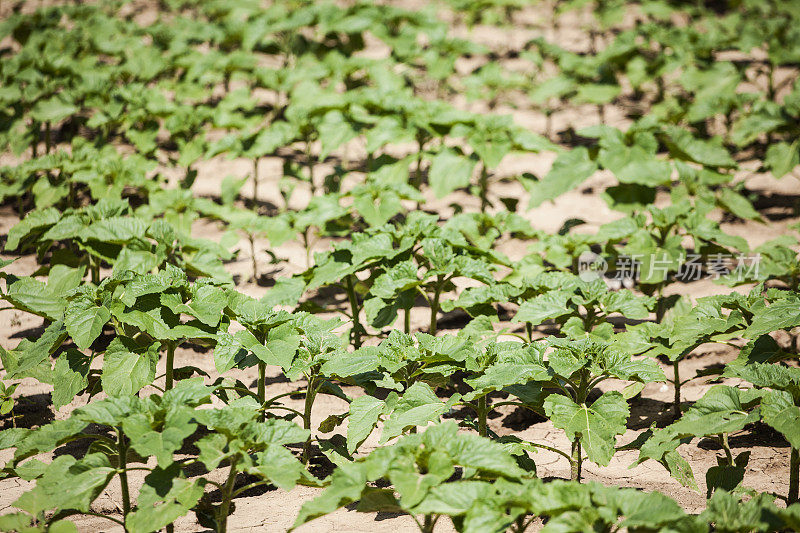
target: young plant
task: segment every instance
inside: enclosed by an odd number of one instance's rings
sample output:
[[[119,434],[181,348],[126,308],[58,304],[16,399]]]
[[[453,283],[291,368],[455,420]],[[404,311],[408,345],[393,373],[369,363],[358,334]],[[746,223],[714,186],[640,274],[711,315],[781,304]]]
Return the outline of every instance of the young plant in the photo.
[[[200,380],[186,380],[161,396],[142,398],[130,396],[100,400],[78,409],[66,420],[55,422],[36,430],[20,429],[3,446],[15,448],[13,461],[5,468],[5,473],[36,482],[34,488],[22,495],[13,505],[22,511],[16,515],[20,520],[26,515],[50,525],[72,515],[86,514],[106,518],[124,527],[126,531],[144,533],[171,526],[173,522],[193,509],[201,524],[210,524],[218,531],[224,532],[234,497],[256,486],[272,483],[288,491],[301,479],[314,483],[284,444],[296,444],[306,438],[307,432],[284,420],[257,421],[258,412],[253,402],[241,401],[220,409],[196,409],[209,401],[213,388],[204,386]],[[116,477],[122,488],[122,518],[93,511],[91,504]],[[32,457],[77,440],[89,441],[88,452],[80,459],[68,454],[57,456],[50,465]],[[229,465],[228,476],[223,484],[206,475],[190,478],[185,469],[201,463],[210,474],[221,464]],[[185,445],[201,428],[210,432],[196,441],[198,456],[186,456]],[[128,475],[135,471],[147,471],[136,501],[132,498],[136,488]],[[222,491],[222,501],[214,508],[204,491],[211,485]],[[237,474],[252,475],[250,483],[236,487]],[[98,428],[86,433],[90,423]],[[72,489],[64,491],[65,480]]]
[[[315,518],[330,513],[347,504],[358,502],[358,511],[392,511],[410,515],[422,533],[432,533],[437,522],[443,516],[459,513],[446,508],[445,502],[450,501],[457,495],[460,502],[466,503],[463,496],[468,494],[467,501],[477,494],[488,494],[491,490],[491,481],[499,479],[518,480],[529,476],[500,445],[474,435],[458,433],[458,425],[452,421],[428,427],[424,433],[404,436],[394,445],[376,449],[366,457],[340,465],[331,478],[330,484],[319,497],[303,505],[293,527],[297,527]],[[373,485],[380,480],[385,480],[392,486],[381,489]],[[461,472],[461,476],[456,479],[455,472]]]
[[[530,398],[530,394],[525,394],[525,385],[531,382],[545,382],[551,379],[543,355],[547,347],[544,343],[536,343],[525,345],[519,342],[493,342],[465,364],[468,376],[464,381],[472,390],[464,395],[463,405],[470,407],[476,414],[478,435],[486,437],[491,435],[487,425],[488,417],[492,410],[504,405],[514,405],[526,408],[525,400]],[[507,392],[519,399],[491,403],[490,395],[497,391]],[[534,404],[538,403],[538,398],[534,392]]]
[[[724,457],[717,457],[718,465],[706,471],[706,480],[708,496],[717,489],[733,491],[743,480],[750,454],[747,450],[734,457],[729,442],[729,436],[744,429],[747,425],[759,420],[760,416],[758,405],[761,395],[759,391],[753,390],[747,391],[724,385],[715,385],[674,423],[653,433],[641,446],[636,465],[648,459],[658,460],[682,485],[697,489],[697,484],[690,465],[677,451],[679,445],[688,443],[695,438],[707,438],[717,443],[724,452]]]
[[[301,341],[300,333],[293,323],[295,316],[285,311],[274,312],[271,307],[238,292],[230,291],[225,311],[245,328],[232,335],[224,332],[217,336],[217,346],[214,351],[215,364],[221,372],[227,371],[236,364],[243,364],[235,359],[242,348],[255,356],[258,373],[256,399],[259,404],[261,421],[266,419],[266,408],[278,398],[273,398],[268,401],[266,395],[266,365],[277,365],[288,369],[295,357]]]
[[[19,510],[18,519],[25,515],[51,526],[70,516],[83,514],[105,518],[132,532],[147,532],[167,526],[190,510],[201,498],[206,480],[188,480],[182,469],[192,463],[193,459],[179,459],[175,456],[183,446],[184,441],[197,431],[198,425],[194,418],[196,407],[209,401],[211,390],[197,380],[189,380],[163,395],[144,398],[129,396],[100,400],[75,410],[68,419],[54,422],[37,429],[16,429],[13,437],[3,443],[3,448],[14,448],[13,460],[4,468],[6,474],[35,482],[34,487],[21,495],[13,504]],[[93,511],[91,503],[117,478],[121,486],[122,509],[120,518]],[[79,458],[69,454],[57,455],[50,464],[33,457],[53,450],[73,441],[88,442],[86,454]],[[133,499],[129,474],[134,471],[145,471],[144,485],[138,491],[138,501]],[[96,425],[97,430],[85,431],[90,424]]]
[[[196,460],[211,472],[222,466],[229,467],[222,483],[205,478],[205,484],[214,486],[220,491],[221,501],[215,506],[207,492],[195,508],[195,513],[200,524],[221,533],[228,531],[228,517],[234,508],[234,498],[255,487],[272,484],[286,491],[291,490],[299,481],[309,485],[318,483],[305,471],[303,466],[285,446],[305,441],[309,436],[309,432],[288,421],[274,418],[262,420],[259,413],[261,407],[251,399],[246,398],[221,409],[198,411],[196,420],[211,432],[195,443],[199,451]],[[237,484],[237,479],[245,476],[247,481]]]
[[[33,211],[10,230],[5,249],[22,251],[35,247],[42,259],[47,252],[52,252],[51,264],[82,265],[90,272],[92,284],[99,285],[101,281],[101,268],[107,264],[112,266],[114,272],[119,273],[130,270],[142,274],[169,264],[179,267],[191,275],[213,277],[223,281],[231,280],[221,261],[232,256],[220,245],[209,240],[192,238],[165,220],[135,216],[127,200],[101,200],[95,204],[76,210],[70,209],[60,212],[53,208]]]
[[[220,327],[227,325],[222,312],[227,303],[226,293],[218,283],[205,279],[190,283],[184,272],[168,264],[166,268],[154,274],[136,275],[129,272],[125,275],[110,278],[107,283],[96,288],[90,285],[81,287],[69,299],[66,328],[79,349],[87,350],[102,331],[104,319],[111,322],[118,335],[111,343],[116,347],[118,343],[139,346],[159,347],[165,351],[166,368],[164,390],[172,388],[176,376],[203,372],[193,367],[174,369],[175,349],[188,340],[209,344]],[[117,354],[124,359],[113,361],[124,366],[140,360],[132,353],[122,357],[124,350]],[[112,384],[113,378],[104,375],[102,382]],[[150,384],[144,378],[138,387]],[[188,321],[183,321],[182,316],[190,317]],[[104,361],[104,372],[109,362]],[[130,392],[138,391],[135,385]]]
[[[301,314],[294,323],[303,336],[303,340],[295,358],[283,369],[292,381],[302,376],[306,382],[303,411],[301,417],[304,429],[311,431],[311,420],[314,401],[319,394],[329,394],[349,402],[349,399],[335,382],[327,375],[322,372],[322,368],[327,361],[340,357],[344,351],[341,339],[332,331],[341,325],[341,321],[334,319],[325,321],[308,314]],[[312,438],[310,434],[303,445],[301,460],[306,465],[312,457]]]
[[[56,408],[68,404],[76,394],[86,391],[92,396],[102,390],[110,396],[123,396],[136,393],[146,386],[153,385],[160,351],[164,351],[166,368],[164,390],[170,389],[176,380],[196,374],[205,375],[203,371],[193,366],[174,368],[175,349],[188,339],[203,344],[210,344],[220,327],[226,327],[227,320],[223,320],[222,311],[227,301],[224,291],[217,283],[206,279],[190,284],[184,272],[168,264],[167,268],[155,274],[139,275],[129,271],[124,274],[108,278],[99,285],[85,284],[54,294],[52,289],[32,279],[28,285],[39,290],[35,305],[17,297],[15,286],[23,281],[12,281],[6,298],[20,307],[42,315],[53,321],[35,342],[24,340],[13,350],[3,353],[4,365],[10,377],[32,377],[54,386],[53,400]],[[110,342],[96,342],[107,327],[113,328],[115,335]],[[103,356],[102,370],[92,369],[92,363],[101,352]],[[49,355],[56,355],[55,365],[51,367]]]
[[[653,298],[637,296],[629,290],[611,291],[603,280],[593,279],[586,281],[579,276],[558,272],[546,272],[532,278],[524,280],[521,286],[511,286],[507,291],[509,300],[520,302],[520,306],[512,322],[525,322],[530,339],[533,327],[541,324],[547,320],[553,320],[560,325],[561,332],[573,338],[578,338],[588,335],[598,338],[608,338],[613,332],[613,326],[608,320],[610,316],[617,314],[632,320],[647,319],[654,302]]]
[[[448,335],[437,337],[418,332],[414,337],[395,330],[378,346],[365,346],[351,353],[341,352],[324,363],[320,371],[324,375],[364,389],[368,394],[351,399],[348,412],[330,417],[323,425],[326,433],[348,418],[346,445],[348,454],[352,454],[374,430],[379,422],[384,422],[380,442],[384,443],[406,432],[416,432],[417,428],[437,420],[460,401],[461,395],[456,393],[442,401],[435,392],[438,388],[452,385],[452,375],[464,368],[466,361],[474,358],[472,344],[473,336],[466,332],[457,336]],[[384,399],[377,397],[379,388],[390,391]]]
[[[241,186],[241,182],[225,190],[230,197],[223,199],[224,204],[220,205],[205,199],[198,199],[196,203],[198,210],[208,217],[221,222],[225,227],[244,235],[249,244],[252,275],[251,280],[258,282],[260,278],[256,250],[256,238],[265,238],[269,240],[270,245],[276,247],[291,239],[295,235],[287,216],[262,216],[250,210],[237,208],[233,203],[233,199],[238,193],[237,185]]]
[[[638,339],[643,354],[654,357],[663,356],[669,360],[673,368],[672,377],[666,381],[672,383],[674,391],[673,412],[673,419],[677,420],[681,415],[681,387],[693,378],[682,378],[680,372],[680,362],[690,353],[704,343],[720,343],[729,344],[731,340],[741,335],[753,317],[752,306],[758,307],[761,297],[761,289],[758,285],[746,296],[735,293],[699,298],[693,307],[686,297],[677,300],[673,307],[667,312],[660,323],[645,323],[628,328],[632,338]]]
[[[726,369],[724,375],[741,378],[751,383],[760,389],[765,389],[761,401],[761,419],[783,435],[790,445],[789,480],[786,501],[790,504],[800,501],[800,432],[798,432],[798,421],[800,421],[800,371],[795,367],[780,364],[780,359],[791,359],[794,355],[784,354],[777,350],[769,337],[761,337],[746,354],[744,364],[732,365]],[[758,344],[767,345],[769,350],[758,349]]]
[[[547,367],[552,374],[552,379],[541,384],[544,391],[553,390],[543,397],[542,410],[557,428],[563,429],[572,443],[571,479],[580,481],[585,450],[586,458],[600,465],[607,465],[615,452],[615,437],[625,431],[629,410],[626,400],[639,393],[645,383],[664,380],[664,374],[652,360],[636,360],[615,350],[612,346],[589,339],[570,341],[563,339],[551,339],[551,344],[556,349],[548,355]],[[633,381],[623,392],[611,391],[604,393],[593,401],[589,400],[589,394],[599,383],[611,378]]]

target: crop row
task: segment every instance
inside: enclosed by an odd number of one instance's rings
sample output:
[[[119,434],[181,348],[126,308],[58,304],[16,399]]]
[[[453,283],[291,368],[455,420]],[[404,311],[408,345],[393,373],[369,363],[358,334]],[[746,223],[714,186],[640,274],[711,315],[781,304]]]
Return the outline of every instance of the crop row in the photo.
[[[452,36],[433,8],[415,11],[364,2],[341,5],[286,0],[265,7],[247,2],[162,2],[155,21],[143,23],[137,2],[66,5],[12,14],[0,26],[6,47],[0,67],[0,144],[13,163],[1,169],[0,199],[21,218],[5,237],[2,297],[8,308],[43,318],[43,333],[0,350],[3,369],[0,410],[8,423],[0,435],[0,447],[10,451],[1,476],[34,482],[0,519],[1,531],[75,531],[70,515],[99,515],[132,532],[161,530],[192,511],[201,526],[225,532],[237,497],[260,485],[322,487],[318,497],[304,504],[294,526],[357,502],[357,510],[408,513],[425,533],[446,515],[458,531],[521,531],[544,523],[545,530],[771,531],[800,529],[800,372],[796,364],[800,271],[796,238],[785,234],[755,248],[724,229],[719,217],[767,224],[740,176],[748,157],[780,179],[798,165],[797,4],[747,2],[723,17],[698,7],[598,2],[589,21],[590,48],[577,53],[534,37],[518,55],[525,67],[509,68],[494,49]],[[695,473],[679,447],[702,440],[716,441],[723,455],[704,473],[708,508],[692,516],[666,495],[582,482],[585,461],[606,467],[618,451],[637,449],[639,462],[657,461],[681,484],[699,491]],[[602,198],[624,217],[586,233],[574,218],[553,234],[534,228],[517,196],[501,196],[509,183],[528,191],[530,209],[574,189],[601,169],[615,177]],[[742,486],[750,453],[733,454],[728,437],[769,426],[786,440],[789,467],[781,494],[759,494]],[[702,344],[719,343],[739,352],[734,362],[709,371],[722,380],[694,404],[683,400],[681,362]],[[616,439],[628,429],[631,400],[656,381],[672,384],[674,399],[665,419],[622,447]],[[570,441],[570,448],[493,432],[487,421],[504,405],[543,416]],[[16,390],[26,377],[52,386],[52,407],[65,416],[36,428],[17,427]],[[212,198],[197,193],[206,160],[224,155],[253,165],[250,176],[225,178]],[[675,293],[691,257],[699,275],[714,278],[721,288],[749,284],[749,290],[693,299]],[[453,2],[470,23],[514,21],[519,2]],[[278,257],[285,244],[303,246],[305,270],[270,280],[259,257]],[[564,107],[596,106],[599,123],[556,135],[549,120]],[[536,476],[535,451],[548,450],[570,466],[571,479],[546,482]],[[555,162],[544,176],[508,174],[504,163],[536,153],[552,153]],[[271,285],[261,299],[252,298],[225,266],[239,257],[250,258],[251,281]],[[549,123],[539,135],[495,111],[509,105],[545,113]],[[421,208],[459,193],[476,206],[445,218]],[[98,513],[93,503],[113,481],[123,488],[120,514]],[[348,406],[312,427],[315,399],[331,394]],[[198,366],[175,366],[179,348],[213,359],[214,377]],[[606,124],[606,107],[635,100],[623,130]],[[490,105],[491,113],[467,112],[448,100],[460,92]],[[266,372],[273,367],[302,388],[272,392]],[[439,332],[442,314],[457,312],[469,317],[458,333]],[[277,183],[258,175],[263,164],[278,159],[283,169]],[[575,5],[559,2],[542,24],[549,27]],[[220,227],[221,241],[197,236],[199,225]],[[412,310],[426,309],[425,331],[412,329]],[[33,253],[37,268],[22,275],[19,257]],[[502,252],[508,242],[529,250],[519,259]],[[377,41],[389,51],[377,60],[366,53]],[[464,73],[462,61],[476,57],[481,66]],[[381,446],[368,452],[363,443],[375,433]],[[587,264],[613,265],[607,272],[587,271]],[[744,59],[720,60],[721,52],[738,52]],[[693,24],[663,24],[684,16]]]

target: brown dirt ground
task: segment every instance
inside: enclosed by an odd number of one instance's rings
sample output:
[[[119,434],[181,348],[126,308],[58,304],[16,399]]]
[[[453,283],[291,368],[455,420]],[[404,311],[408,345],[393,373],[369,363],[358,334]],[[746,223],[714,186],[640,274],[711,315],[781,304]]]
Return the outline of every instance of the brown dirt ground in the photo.
[[[585,479],[667,493],[690,512],[701,511],[705,503],[705,472],[722,452],[707,442],[694,442],[681,448],[696,474],[700,493],[683,487],[660,466],[652,461],[630,468],[638,454],[634,451],[618,452],[607,468],[585,463]],[[587,224],[579,230],[587,232],[621,216],[610,210],[597,193],[615,181],[610,174],[598,173],[578,188],[529,212],[524,210],[529,197],[517,181],[496,183],[491,194],[520,198],[520,212],[539,229],[554,232],[569,218],[583,218]],[[737,177],[761,197],[768,224],[740,221],[723,223],[724,230],[746,238],[753,247],[788,231],[787,227],[799,220],[795,208],[800,197],[800,181],[788,175],[781,180],[746,169],[759,166],[747,163]],[[319,489],[300,487],[288,492],[278,489],[236,499],[236,510],[229,519],[229,531],[284,531],[292,524],[302,503],[319,494]],[[731,437],[734,454],[749,448],[752,453],[743,484],[759,491],[785,493],[787,488],[788,455],[786,444],[772,432],[758,426]],[[363,513],[343,509],[301,527],[298,531],[403,532],[418,531],[410,517],[387,514]],[[629,443],[653,423],[668,421],[673,389],[665,384],[649,384],[631,404],[631,416],[626,433],[617,440],[620,445]],[[67,417],[70,411],[86,403],[84,396],[54,414],[50,405],[51,387],[26,378],[17,389],[19,422],[32,426]],[[570,446],[564,434],[547,422],[536,422],[505,406],[499,409],[500,415],[490,420],[490,428],[498,434],[510,434],[568,451]],[[542,18],[535,8],[528,8],[517,17],[521,27],[502,29],[489,27],[455,28],[453,33],[498,48],[518,47],[543,32],[531,26]],[[251,161],[217,158],[199,165],[195,191],[199,195],[217,196],[221,181],[226,175],[245,176],[251,172]],[[273,250],[282,261],[270,265],[265,242],[257,242],[257,257],[261,270],[272,275],[288,276],[305,269],[305,252],[299,243],[289,243]],[[43,320],[12,309],[0,313],[0,345],[13,348],[23,337],[40,334]],[[721,345],[703,345],[681,365],[684,376],[713,365],[724,364],[736,357],[736,349]],[[551,154],[506,157],[496,175],[509,176],[525,172],[543,176],[555,157]],[[279,158],[261,160],[261,200],[279,205],[277,182],[282,168]],[[441,201],[430,197],[423,208],[447,218],[456,204],[466,210],[479,210],[479,199],[459,191]],[[584,50],[588,44],[576,16],[562,24],[558,35],[549,29],[544,34],[569,49]],[[554,132],[596,124],[596,110],[573,108],[554,114]],[[569,477],[569,465],[555,453],[543,451],[534,456],[540,477]],[[544,115],[531,108],[501,108],[495,111],[512,114],[516,122],[540,133],[544,131]],[[11,512],[11,505],[30,484],[20,480],[1,480],[0,485],[0,513]],[[94,511],[118,516],[121,506],[119,486],[113,482],[93,505]],[[175,366],[192,364],[217,377],[210,354],[178,349]],[[671,290],[695,298],[728,290],[707,280],[673,286]],[[345,411],[344,401],[321,395],[314,405],[314,427],[330,414]],[[228,266],[232,273],[247,281],[250,270],[249,248],[243,240],[238,258]],[[713,384],[709,378],[699,378],[684,386],[684,401],[697,400]],[[108,521],[91,517],[76,520],[80,531],[122,531]],[[28,275],[36,269],[34,256],[21,256],[7,271]],[[620,128],[629,123],[622,108],[607,105],[606,122]],[[3,206],[0,210],[0,235],[5,235],[18,220],[10,208]],[[271,368],[273,395],[299,387],[280,379],[279,368]],[[420,306],[412,311],[412,330],[427,329],[428,309]],[[525,254],[525,245],[505,241],[498,246],[515,259]],[[176,531],[200,531],[192,513],[176,522]],[[211,223],[201,223],[195,233],[210,238],[219,238],[223,233]],[[243,280],[237,289],[259,298],[268,289]],[[485,106],[456,95],[453,103],[471,111],[486,111]],[[455,314],[441,318],[442,327],[459,327],[463,319]],[[234,376],[254,385],[256,373],[254,368]],[[376,431],[361,448],[365,453],[378,446]],[[292,202],[302,206],[308,196],[308,191],[298,191]],[[357,141],[348,147],[350,158],[358,156],[360,147]],[[441,521],[437,531],[452,531],[452,523]],[[422,3],[412,0],[396,2],[412,8]],[[369,55],[380,56],[382,52],[376,44]],[[286,402],[293,407],[301,406],[302,399]],[[0,453],[0,461],[9,460],[9,452]],[[317,251],[328,244],[323,240],[315,244]],[[249,197],[251,189],[248,183],[242,193]],[[514,326],[509,323],[498,323],[497,328]],[[0,156],[5,165],[9,157]],[[350,388],[347,394],[359,394]]]

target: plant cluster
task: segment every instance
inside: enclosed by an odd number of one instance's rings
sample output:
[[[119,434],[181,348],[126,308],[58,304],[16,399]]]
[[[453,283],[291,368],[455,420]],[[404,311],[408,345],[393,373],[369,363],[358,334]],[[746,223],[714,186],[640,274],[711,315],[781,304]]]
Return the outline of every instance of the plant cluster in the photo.
[[[753,248],[725,222],[769,223],[741,173],[746,167],[788,180],[800,162],[800,3],[745,0],[715,11],[701,3],[572,0],[534,3],[541,19],[520,21],[531,6],[518,0],[451,0],[416,10],[369,2],[163,0],[142,19],[139,2],[105,0],[36,8],[18,3],[0,25],[0,151],[0,204],[15,221],[2,239],[0,310],[43,321],[40,330],[0,348],[0,449],[5,450],[0,480],[22,480],[27,488],[0,517],[0,531],[71,533],[80,515],[106,519],[128,532],[170,531],[189,514],[202,527],[225,533],[237,499],[263,486],[319,489],[302,507],[293,528],[342,508],[409,515],[423,533],[448,518],[457,531],[800,531],[799,239],[787,233]],[[683,486],[705,491],[706,509],[692,515],[666,494],[586,482],[587,462],[602,468],[629,450],[660,464]],[[620,218],[583,232],[584,220],[568,219],[557,233],[542,231],[527,212],[572,191],[601,170],[612,180],[599,194]],[[735,452],[731,437],[768,428],[784,443],[788,467],[779,493],[758,493],[746,485],[750,451]],[[650,383],[675,391],[656,423],[623,446],[637,399]],[[569,445],[497,431],[490,421],[512,408],[549,424]],[[32,424],[19,413],[20,391],[33,381],[51,389],[52,422]],[[524,24],[543,34],[514,51],[480,44],[475,31]],[[730,363],[687,376],[685,360],[714,342],[736,352]],[[679,294],[690,256],[720,293],[696,299]],[[553,157],[551,169],[542,176],[507,172],[508,163],[533,153]],[[554,43],[566,16],[579,21],[589,46],[580,52]],[[717,464],[701,474],[686,458],[686,446],[701,442],[718,447]],[[537,451],[556,455],[570,479],[549,480],[537,474]],[[541,113],[547,123],[538,134],[499,111],[518,108]],[[598,120],[591,126],[552,131],[561,113],[575,109]],[[122,488],[119,513],[99,512],[96,503],[111,484]],[[707,376],[719,382],[692,403],[681,387]],[[286,250],[295,247],[303,259],[292,274],[274,275],[265,265],[287,265]],[[713,259],[755,254],[760,268],[741,271]],[[209,163],[247,168],[245,175],[221,177],[207,171]],[[334,398],[335,411],[315,425],[321,394]],[[626,127],[608,125],[610,109],[624,109]],[[468,38],[452,37],[446,18],[467,26]],[[586,257],[613,268],[586,272]],[[269,180],[262,170],[277,162],[280,178]],[[229,265],[243,259],[249,274],[234,273]]]

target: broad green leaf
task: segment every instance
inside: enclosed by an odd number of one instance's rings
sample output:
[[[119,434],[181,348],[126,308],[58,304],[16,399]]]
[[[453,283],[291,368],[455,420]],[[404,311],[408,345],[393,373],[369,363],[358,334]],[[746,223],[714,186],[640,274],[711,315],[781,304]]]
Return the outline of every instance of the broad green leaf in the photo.
[[[104,306],[94,306],[81,309],[76,306],[68,306],[69,311],[65,315],[65,325],[68,332],[77,346],[81,350],[87,350],[94,341],[102,332],[104,326],[111,319],[111,312]]]
[[[257,475],[270,481],[278,487],[286,491],[291,490],[303,476],[304,471],[304,467],[290,451],[281,445],[275,444],[266,446],[266,450],[256,453],[256,464],[252,467],[248,469],[248,473]]]
[[[326,376],[335,376],[341,378],[346,378],[374,371],[379,367],[381,357],[377,347],[367,346],[359,349],[353,352],[342,351],[337,353],[323,364],[321,370],[322,374]]]
[[[531,197],[529,205],[529,209],[537,207],[547,200],[553,200],[562,194],[576,187],[594,173],[597,168],[596,163],[592,160],[588,151],[585,147],[579,147],[558,156],[548,174],[542,179],[527,186]]]
[[[7,291],[3,298],[18,309],[29,312],[50,320],[62,320],[66,303],[62,294],[57,294],[43,283],[31,277],[18,278],[10,276],[7,280]]]
[[[72,401],[75,395],[84,390],[88,384],[88,376],[91,359],[76,349],[67,349],[59,355],[53,368],[52,379],[53,388],[52,399],[54,408],[59,409]]]
[[[58,420],[42,426],[35,431],[25,430],[24,434],[20,428],[16,431],[7,430],[2,433],[9,433],[11,438],[3,443],[3,447],[17,447],[13,458],[17,460],[44,452],[49,452],[86,428],[88,423],[75,417],[64,420]]]
[[[707,141],[695,138],[690,132],[676,126],[666,126],[665,131],[670,149],[674,156],[705,165],[716,167],[735,167],[736,163],[725,148],[720,145]]]
[[[33,211],[25,216],[25,218],[14,226],[8,232],[8,238],[5,245],[5,250],[10,251],[16,250],[19,246],[20,242],[27,236],[36,231],[41,231],[54,225],[61,219],[62,215],[57,209],[51,207]]]
[[[446,148],[441,151],[432,159],[428,177],[431,186],[437,198],[442,198],[451,192],[459,188],[465,187],[469,184],[475,164],[475,162],[472,158],[458,154],[454,149]]]
[[[324,160],[331,152],[357,136],[358,132],[354,130],[350,123],[340,111],[330,111],[324,117],[318,127],[321,144],[321,148],[320,158]]]
[[[653,159],[644,161],[634,161],[627,164],[614,173],[621,183],[628,184],[637,184],[649,187],[656,187],[670,184],[672,168],[668,162]]]
[[[768,133],[785,124],[785,120],[779,116],[771,116],[765,113],[755,113],[746,115],[735,121],[730,130],[730,138],[733,143],[741,148],[755,141],[761,134]]]
[[[101,381],[105,392],[112,396],[120,396],[134,394],[144,387],[151,384],[155,378],[156,366],[159,356],[158,351],[159,343],[154,343],[147,346],[142,346],[132,339],[127,337],[117,336],[105,351]]]
[[[494,492],[490,483],[479,481],[463,480],[434,486],[420,503],[413,507],[413,512],[421,514],[441,514],[453,517],[461,516],[467,513],[473,505],[490,497]]]
[[[131,447],[142,457],[155,456],[159,467],[165,469],[173,463],[173,454],[182,447],[183,441],[195,432],[197,425],[192,422],[193,414],[191,410],[177,408],[166,411],[164,420],[152,420],[147,413],[136,413],[125,419],[122,425],[126,435],[131,439]]]
[[[456,464],[497,476],[502,476],[512,479],[529,476],[527,472],[518,466],[517,462],[511,455],[507,453],[502,445],[472,433],[461,434],[456,432],[456,422],[448,421],[432,427],[435,432],[430,435],[438,440],[427,440],[427,444],[432,447],[438,445],[442,446],[449,456],[453,458]],[[435,428],[446,426],[438,431],[445,431],[445,435],[438,435]]]
[[[229,456],[233,452],[227,448],[228,438],[224,435],[220,433],[212,433],[203,437],[197,441],[196,445],[199,451],[197,456],[198,460],[210,471],[216,469],[219,464]]]
[[[792,143],[780,142],[771,144],[767,149],[766,156],[764,162],[765,166],[772,171],[775,178],[780,178],[789,173],[800,163],[800,144],[797,140]]]
[[[162,529],[190,511],[197,503],[203,494],[204,490],[202,483],[186,480],[181,477],[176,465],[167,469],[157,467],[145,477],[144,484],[139,492],[136,509],[126,517],[126,529],[132,533],[148,533]]]
[[[124,244],[134,239],[143,237],[147,228],[147,222],[133,217],[111,217],[93,223],[81,232],[80,237],[84,240],[94,240],[106,243]]]
[[[111,466],[107,457],[100,453],[90,454],[79,460],[69,455],[63,455],[55,458],[42,477],[38,479],[35,488],[23,494],[13,505],[18,508],[34,514],[51,509],[72,509],[84,512],[89,511],[91,503],[100,493],[115,474],[115,469]]]
[[[294,277],[289,278],[278,278],[275,285],[271,288],[261,300],[261,302],[271,307],[282,305],[295,306],[301,297],[306,287],[306,285],[302,278]]]
[[[24,375],[24,373],[33,369],[48,359],[62,344],[67,337],[67,333],[63,322],[57,321],[49,325],[41,336],[33,343],[28,343],[18,358],[13,368],[7,366],[6,370],[9,371],[5,378],[11,378]]]
[[[214,362],[216,370],[221,374],[225,373],[233,367],[246,356],[247,352],[242,344],[238,341],[236,337],[226,332],[216,335],[216,343],[213,349]]]
[[[799,301],[795,298],[783,300],[779,300],[757,313],[744,333],[745,338],[755,338],[761,335],[784,329],[788,329],[800,325],[800,310]]]
[[[768,424],[781,433],[787,440],[794,449],[800,449],[800,408],[792,402],[792,398],[789,393],[781,391],[769,391],[763,397],[761,403],[761,411],[764,422]]]
[[[66,102],[58,96],[54,96],[46,100],[41,100],[35,104],[31,111],[31,116],[36,120],[40,122],[47,122],[56,123],[74,114],[78,111],[78,107]]]
[[[532,298],[523,302],[513,319],[514,322],[526,322],[536,325],[542,324],[546,320],[559,318],[570,313],[568,305],[569,297],[568,293],[557,291],[550,291]]]
[[[291,366],[291,362],[295,355],[300,344],[300,337],[295,329],[292,325],[287,323],[272,329],[268,334],[265,348],[271,354],[270,361],[263,361],[272,364],[277,364],[287,369]]]
[[[700,520],[703,525],[714,523],[717,530],[728,532],[753,531],[777,531],[782,529],[781,525],[776,521],[774,512],[764,512],[768,510],[776,509],[774,502],[774,496],[766,493],[757,494],[751,500],[742,500],[741,496],[722,490],[714,492],[710,499],[708,499],[706,509],[700,514]]]
[[[652,302],[645,298],[638,297],[628,290],[619,290],[621,291],[609,292],[603,295],[600,300],[607,313],[611,313],[618,312],[627,318],[636,319],[646,319],[649,315],[649,308]]]
[[[571,442],[580,437],[581,443],[590,460],[602,466],[608,465],[614,453],[615,436],[624,433],[629,411],[627,403],[619,392],[613,391],[604,394],[589,406],[576,404],[568,397],[556,394],[552,394],[545,399],[544,408],[547,415],[556,427],[564,429]]]
[[[460,398],[458,394],[454,395],[445,403],[437,397],[429,385],[421,382],[417,382],[408,388],[401,398],[394,406],[393,410],[385,422],[380,440],[381,444],[401,434],[406,427],[422,426],[436,420],[454,404]]]
[[[751,204],[750,201],[740,194],[728,188],[722,188],[720,192],[720,201],[727,210],[739,217],[746,220],[756,220],[761,221],[762,219],[760,215]]]
[[[550,381],[551,375],[544,366],[536,363],[508,363],[502,362],[488,367],[484,373],[473,379],[464,380],[473,388],[474,393],[465,395],[465,399],[470,400],[485,392],[496,390],[501,390],[512,385],[525,384],[530,381]]]
[[[621,93],[622,89],[618,85],[602,84],[593,84],[580,84],[575,98],[577,101],[587,103],[600,105],[608,103],[612,101]]]
[[[355,399],[351,402],[348,421],[347,436],[347,450],[351,455],[371,433],[373,429],[384,409],[385,405],[383,401],[371,396],[366,395]]]

